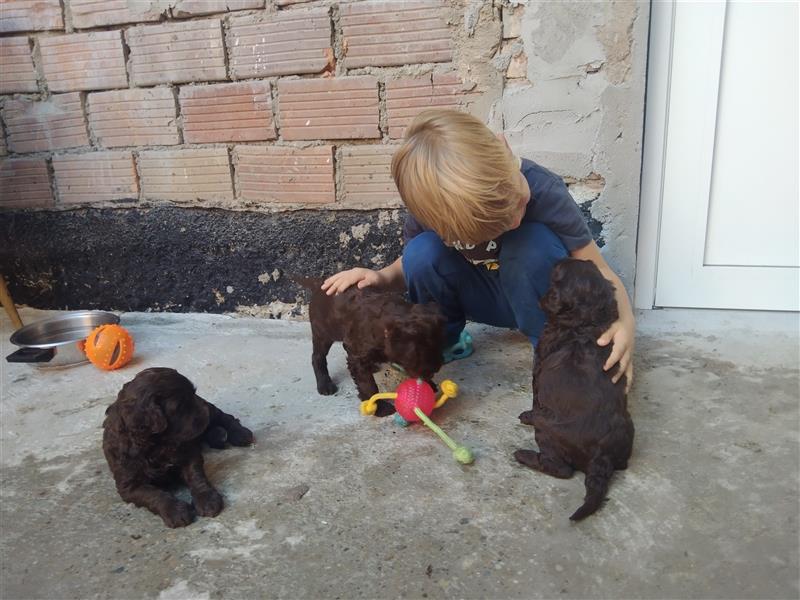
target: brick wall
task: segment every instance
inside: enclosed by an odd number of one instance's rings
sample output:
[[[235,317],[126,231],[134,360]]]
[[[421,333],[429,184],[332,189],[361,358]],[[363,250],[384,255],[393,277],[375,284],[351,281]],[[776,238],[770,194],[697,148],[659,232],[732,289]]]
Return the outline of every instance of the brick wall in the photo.
[[[487,117],[491,102],[502,94],[503,76],[519,69],[519,58],[499,70],[472,63],[469,44],[484,44],[467,22],[476,4],[453,0],[147,0],[1,0],[0,19],[0,209],[42,209],[143,206],[156,203],[250,209],[337,208],[383,208],[400,206],[388,169],[391,154],[411,117],[427,107],[454,107]],[[498,42],[492,53],[504,52],[499,3],[478,3],[484,26]]]
[[[0,263],[15,299],[37,307],[225,311],[295,306],[298,288],[280,273],[322,274],[357,265],[384,266],[400,253],[401,204],[389,171],[390,160],[410,119],[426,107],[449,107],[469,111],[506,135],[512,149],[563,176],[609,261],[629,287],[633,281],[649,5],[638,2],[537,2],[521,0],[0,0]]]

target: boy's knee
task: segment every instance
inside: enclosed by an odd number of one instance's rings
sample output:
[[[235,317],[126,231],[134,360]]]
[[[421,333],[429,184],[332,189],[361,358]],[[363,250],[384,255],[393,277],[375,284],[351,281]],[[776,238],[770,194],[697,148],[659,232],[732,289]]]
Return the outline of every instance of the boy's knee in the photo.
[[[501,254],[501,265],[513,267],[518,267],[538,271],[545,269],[548,273],[554,264],[567,256],[568,252],[558,236],[548,227],[540,223],[524,223],[518,228],[509,232],[504,236]]]
[[[425,277],[433,273],[441,273],[441,267],[449,262],[452,250],[446,246],[434,232],[423,232],[407,242],[403,250],[402,259],[403,271],[407,282],[412,282],[420,277]]]

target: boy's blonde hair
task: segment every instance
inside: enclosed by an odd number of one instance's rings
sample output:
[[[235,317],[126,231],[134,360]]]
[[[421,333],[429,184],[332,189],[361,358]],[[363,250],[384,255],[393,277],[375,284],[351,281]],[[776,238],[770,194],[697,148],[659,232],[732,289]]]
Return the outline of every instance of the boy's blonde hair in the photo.
[[[432,229],[447,243],[460,242],[474,244],[493,239],[508,230],[517,214],[522,194],[519,171],[519,163],[502,140],[497,138],[482,121],[469,114],[450,110],[428,110],[419,114],[407,128],[404,142],[394,155],[392,161],[392,175],[402,198],[412,215],[422,224]]]

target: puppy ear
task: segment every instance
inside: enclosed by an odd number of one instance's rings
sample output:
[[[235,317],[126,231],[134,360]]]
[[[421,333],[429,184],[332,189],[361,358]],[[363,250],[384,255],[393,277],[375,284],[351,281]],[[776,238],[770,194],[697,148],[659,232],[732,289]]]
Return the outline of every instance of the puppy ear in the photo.
[[[547,316],[555,315],[561,312],[563,305],[559,291],[555,286],[551,286],[550,288],[540,300],[540,306]]]
[[[439,317],[443,317],[441,307],[438,303],[432,301],[424,304],[424,309],[426,313]]]
[[[440,305],[432,302],[425,305],[429,307],[430,313],[433,317],[436,329],[440,331],[443,336],[444,334],[447,323],[447,319],[442,312]]]
[[[396,319],[396,318],[391,317],[383,320],[384,334],[384,338],[388,340],[389,339],[404,331],[405,323]]]
[[[120,405],[120,415],[126,427],[139,437],[146,437],[150,435],[163,432],[167,427],[167,420],[161,409],[154,400],[151,394],[143,393],[127,396],[124,391],[119,395],[124,396]]]

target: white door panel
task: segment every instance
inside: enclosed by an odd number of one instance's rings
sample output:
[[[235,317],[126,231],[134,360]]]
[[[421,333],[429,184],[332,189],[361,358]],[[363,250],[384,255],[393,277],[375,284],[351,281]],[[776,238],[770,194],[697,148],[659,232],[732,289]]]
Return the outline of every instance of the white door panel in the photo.
[[[798,71],[798,4],[773,2],[687,3],[674,4],[672,40],[655,301],[658,306],[786,310],[800,309],[800,187],[798,183]]]

